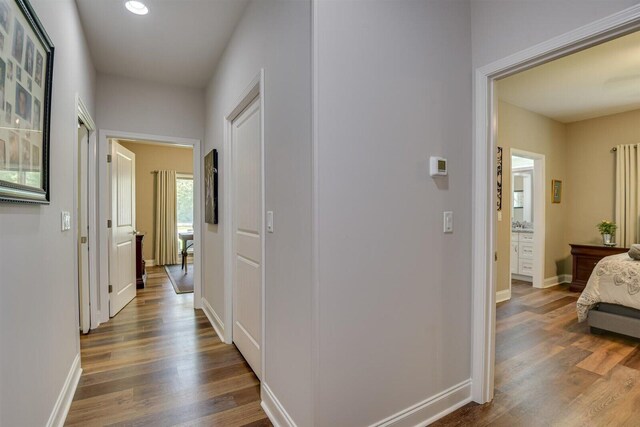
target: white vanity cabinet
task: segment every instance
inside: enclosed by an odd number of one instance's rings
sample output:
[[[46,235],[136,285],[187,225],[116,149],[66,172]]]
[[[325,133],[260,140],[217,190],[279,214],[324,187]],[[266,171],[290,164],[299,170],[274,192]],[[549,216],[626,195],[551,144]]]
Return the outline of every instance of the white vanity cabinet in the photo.
[[[532,279],[533,273],[533,263],[535,255],[534,246],[534,233],[530,232],[524,232],[512,231],[511,238],[511,250],[510,267],[511,273],[521,276],[527,276],[522,279]]]

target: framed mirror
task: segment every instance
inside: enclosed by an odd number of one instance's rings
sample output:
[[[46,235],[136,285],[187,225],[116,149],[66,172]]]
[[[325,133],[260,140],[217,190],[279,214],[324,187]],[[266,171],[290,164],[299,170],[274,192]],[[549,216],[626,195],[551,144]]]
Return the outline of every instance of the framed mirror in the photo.
[[[49,188],[50,114],[54,47],[28,0],[0,0],[0,201],[48,204],[50,200]]]

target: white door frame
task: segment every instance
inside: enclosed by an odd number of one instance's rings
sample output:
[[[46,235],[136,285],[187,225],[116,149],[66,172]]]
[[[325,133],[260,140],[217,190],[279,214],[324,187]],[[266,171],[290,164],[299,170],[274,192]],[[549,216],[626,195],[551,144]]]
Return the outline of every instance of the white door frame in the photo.
[[[100,318],[98,298],[98,265],[97,214],[96,183],[97,149],[96,126],[87,107],[77,92],[75,97],[76,113],[74,128],[75,130],[79,119],[83,122],[88,132],[88,140],[87,195],[89,236],[88,234],[89,250],[88,262],[89,266],[89,279],[90,307],[84,307],[90,314],[90,329],[94,329],[100,324]],[[78,151],[77,148],[74,152],[74,182],[73,217],[74,241],[78,242],[80,237],[78,230],[78,221],[77,214],[79,206],[78,193],[79,174],[78,163]],[[74,271],[78,271],[79,248],[76,243],[74,262]],[[79,288],[79,279],[76,274],[75,284],[77,293]],[[75,135],[77,141],[77,131]]]
[[[99,141],[99,155],[98,170],[99,180],[98,185],[100,197],[99,202],[100,222],[99,233],[100,255],[100,269],[99,274],[100,280],[101,322],[106,322],[110,319],[108,306],[109,298],[108,288],[109,282],[109,248],[110,230],[107,226],[107,221],[110,217],[110,178],[106,160],[109,149],[109,140],[114,139],[150,141],[170,145],[187,145],[193,147],[194,210],[194,261],[193,265],[194,271],[194,308],[201,309],[202,282],[201,253],[202,255],[201,214],[202,189],[201,184],[201,141],[197,139],[119,131],[114,130],[100,129],[98,133]]]
[[[223,201],[224,215],[224,261],[225,316],[224,340],[228,345],[233,342],[233,278],[234,271],[233,264],[235,248],[233,246],[233,188],[231,167],[232,163],[232,123],[257,96],[260,100],[261,134],[261,204],[262,227],[261,231],[262,241],[262,257],[261,261],[262,271],[261,307],[262,311],[261,321],[262,332],[261,354],[262,376],[262,381],[265,382],[266,378],[265,350],[266,346],[266,323],[265,306],[266,284],[265,209],[265,149],[264,126],[265,105],[264,82],[264,70],[262,68],[237,99],[230,111],[224,118],[224,144],[223,148],[225,172]]]
[[[495,204],[496,184],[494,175],[495,161],[497,104],[494,93],[494,84],[496,80],[632,32],[640,28],[640,5],[636,5],[622,11],[482,67],[475,70],[474,79],[473,175],[474,179],[473,189],[472,286],[473,291],[472,302],[472,399],[480,404],[492,400],[494,387],[496,271],[494,257],[496,247],[496,217]]]
[[[545,254],[545,244],[546,220],[545,211],[546,207],[545,202],[546,187],[545,182],[545,155],[513,148],[510,148],[510,157],[517,156],[534,160],[533,177],[533,196],[532,198],[534,207],[533,211],[534,225],[534,254],[532,286],[538,288],[544,288]],[[511,224],[513,220],[513,185],[510,192],[509,217],[509,223]],[[511,162],[510,173],[510,180],[513,176],[513,168]],[[509,295],[511,295],[511,280],[509,280]],[[498,248],[502,251],[506,251],[506,248]],[[506,253],[510,254],[510,246],[509,249]]]

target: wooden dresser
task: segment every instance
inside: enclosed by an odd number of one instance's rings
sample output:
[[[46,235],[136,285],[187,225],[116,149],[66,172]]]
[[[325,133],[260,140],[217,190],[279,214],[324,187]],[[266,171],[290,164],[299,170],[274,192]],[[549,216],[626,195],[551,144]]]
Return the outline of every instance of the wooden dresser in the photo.
[[[147,278],[145,266],[145,262],[143,256],[143,246],[144,234],[136,234],[136,288],[140,289],[144,288],[146,284],[146,278]]]
[[[609,247],[598,245],[570,244],[571,248],[571,253],[573,258],[572,279],[570,290],[576,292],[580,292],[584,289],[593,270],[598,261],[607,256],[628,252],[630,248]]]

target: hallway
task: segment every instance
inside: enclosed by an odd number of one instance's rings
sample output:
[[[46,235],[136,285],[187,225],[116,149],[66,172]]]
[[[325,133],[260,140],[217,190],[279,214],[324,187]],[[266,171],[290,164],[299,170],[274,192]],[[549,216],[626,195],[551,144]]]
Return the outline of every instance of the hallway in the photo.
[[[82,364],[83,372],[66,421],[67,426],[147,425],[152,426],[196,425],[217,426],[256,426],[271,425],[260,406],[259,382],[235,347],[223,344],[201,310],[193,311],[193,294],[176,295],[163,267],[149,267],[146,289],[138,290],[138,296],[115,317],[89,334],[81,337]]]

